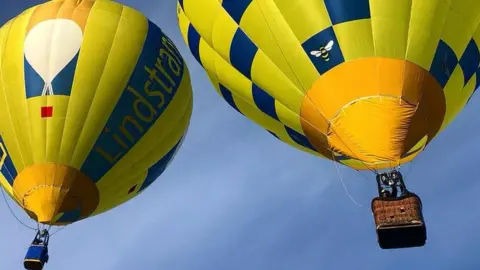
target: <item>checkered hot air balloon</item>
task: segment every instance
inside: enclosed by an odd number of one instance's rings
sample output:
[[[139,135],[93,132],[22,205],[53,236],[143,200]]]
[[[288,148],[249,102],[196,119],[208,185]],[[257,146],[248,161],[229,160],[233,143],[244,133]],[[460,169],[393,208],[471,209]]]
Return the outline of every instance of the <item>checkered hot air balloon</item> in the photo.
[[[382,187],[389,188],[400,181],[390,181],[397,172],[393,169],[414,159],[461,111],[480,84],[480,26],[480,1],[475,0],[178,0],[177,11],[181,32],[193,55],[206,71],[215,88],[228,104],[284,142],[300,149],[359,170],[387,170],[388,174],[376,174],[389,179],[378,182],[380,196],[386,195]],[[374,204],[375,215],[388,208],[382,215],[376,215],[378,223],[403,225],[415,219],[421,224],[419,200],[412,199],[391,204]],[[423,228],[418,231],[425,236]]]

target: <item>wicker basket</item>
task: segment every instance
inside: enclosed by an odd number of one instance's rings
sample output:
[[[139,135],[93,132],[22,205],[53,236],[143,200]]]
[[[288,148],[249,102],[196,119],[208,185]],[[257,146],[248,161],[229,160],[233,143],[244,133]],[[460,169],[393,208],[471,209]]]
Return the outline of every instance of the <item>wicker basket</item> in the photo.
[[[386,198],[378,197],[372,200],[372,210],[375,221],[379,243],[382,248],[397,248],[419,246],[424,246],[426,239],[426,230],[422,213],[422,204],[420,198],[412,192],[406,195],[398,198]]]

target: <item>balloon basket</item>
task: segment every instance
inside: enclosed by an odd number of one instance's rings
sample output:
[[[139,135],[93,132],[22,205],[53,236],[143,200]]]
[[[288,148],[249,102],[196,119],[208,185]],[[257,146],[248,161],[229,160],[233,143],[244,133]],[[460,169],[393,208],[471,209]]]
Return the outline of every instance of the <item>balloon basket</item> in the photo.
[[[415,194],[409,192],[399,197],[377,197],[372,200],[372,210],[376,226],[377,238],[379,245],[382,249],[390,249],[416,247],[424,246],[426,242],[426,228],[422,212],[422,204],[421,199]]]

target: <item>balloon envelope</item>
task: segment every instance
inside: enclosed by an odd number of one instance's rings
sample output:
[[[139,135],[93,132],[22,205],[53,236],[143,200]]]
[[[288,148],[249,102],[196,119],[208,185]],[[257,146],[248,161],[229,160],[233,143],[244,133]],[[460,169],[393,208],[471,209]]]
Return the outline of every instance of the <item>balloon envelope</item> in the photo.
[[[302,150],[334,160],[357,169],[380,169],[393,167],[412,160],[460,112],[479,85],[480,1],[468,0],[301,0],[292,2],[288,0],[178,0],[178,13],[181,32],[192,53],[205,69],[218,92],[232,107],[261,126],[281,140]]]
[[[56,0],[32,7],[6,23],[0,30],[0,135],[1,172],[0,182],[6,191],[38,222],[56,225],[68,224],[108,210],[134,197],[150,185],[165,169],[181,145],[189,124],[192,108],[192,93],[188,70],[178,50],[156,25],[139,12],[126,6],[108,0]]]

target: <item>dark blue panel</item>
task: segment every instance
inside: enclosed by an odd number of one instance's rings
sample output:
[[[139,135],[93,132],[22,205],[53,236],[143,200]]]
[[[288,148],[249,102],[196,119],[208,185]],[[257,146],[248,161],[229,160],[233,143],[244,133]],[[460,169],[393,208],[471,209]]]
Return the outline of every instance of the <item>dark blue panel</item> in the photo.
[[[309,141],[308,138],[292,129],[286,126],[285,127],[285,128],[290,138],[298,144],[310,149],[316,152],[316,150],[313,146]]]
[[[177,92],[184,72],[184,63],[179,53],[172,43],[155,24],[150,22],[145,43],[135,68],[129,80],[127,85],[119,99],[102,132],[97,139],[93,148],[82,166],[81,171],[88,175],[95,183],[128,152],[146,133],[163,113]]]
[[[370,18],[370,13],[369,0],[324,0],[326,7],[333,25],[354,20]]]
[[[233,38],[230,50],[230,61],[233,66],[245,76],[249,79],[251,79],[251,69],[253,61],[258,49],[245,33],[241,29],[237,29],[237,30]]]
[[[430,72],[436,79],[442,87],[445,87],[455,68],[458,63],[458,60],[453,50],[449,46],[448,44],[441,40],[440,39],[430,70]]]
[[[344,62],[344,58],[342,53],[336,36],[331,26],[313,36],[302,45],[305,51],[309,56],[312,62],[320,74],[324,74],[325,73],[334,67]],[[332,49],[328,53],[328,58],[321,57],[317,57],[311,54],[312,51],[319,51],[323,47],[327,45],[330,41],[334,41]]]
[[[81,218],[81,210],[75,210],[64,213],[57,221],[57,222],[62,223],[72,223],[80,220]]]
[[[138,193],[142,191],[152,184],[165,170],[168,164],[172,159],[179,148],[183,139],[184,135],[166,155],[155,164],[151,167],[148,170],[146,178],[144,181],[142,185],[137,192]]]
[[[199,50],[201,37],[194,27],[190,23],[188,30],[187,36],[188,40],[188,43],[190,50],[197,61],[202,65],[201,61],[200,54]]]
[[[339,155],[337,156],[335,156],[335,160],[338,161],[348,160],[353,159],[347,156]]]
[[[257,107],[263,112],[273,118],[277,120],[279,120],[275,107],[275,99],[270,95],[255,84],[252,84],[252,93],[254,101]]]
[[[184,7],[183,0],[178,0],[178,2],[182,9],[184,9]]]
[[[237,105],[236,105],[232,95],[231,91],[227,89],[224,85],[220,84],[219,83],[219,88],[222,95],[226,102],[237,111],[242,114],[242,112],[238,109]]]
[[[54,79],[52,83],[52,91],[54,95],[64,95],[68,96],[71,94],[71,90],[73,83],[74,76],[78,60],[79,54],[79,52],[67,65]],[[26,97],[29,98],[39,96],[41,96],[45,83],[39,75],[28,62],[25,57],[24,60],[25,81],[26,93]]]
[[[3,175],[9,184],[13,187],[13,183],[17,175],[17,171],[10,156],[8,152],[7,147],[4,142],[2,137],[0,135],[0,160],[4,159],[4,161],[3,165],[0,170]]]
[[[459,62],[464,74],[464,84],[465,86],[478,69],[480,62],[480,53],[477,45],[473,39],[469,42],[469,43]]]
[[[41,96],[45,83],[44,81],[40,76],[27,61],[25,57],[24,59],[24,73],[25,83],[26,97],[27,99],[33,97]]]
[[[233,20],[239,24],[242,17],[244,13],[252,1],[253,0],[223,0],[222,5],[225,10],[229,13]]]

